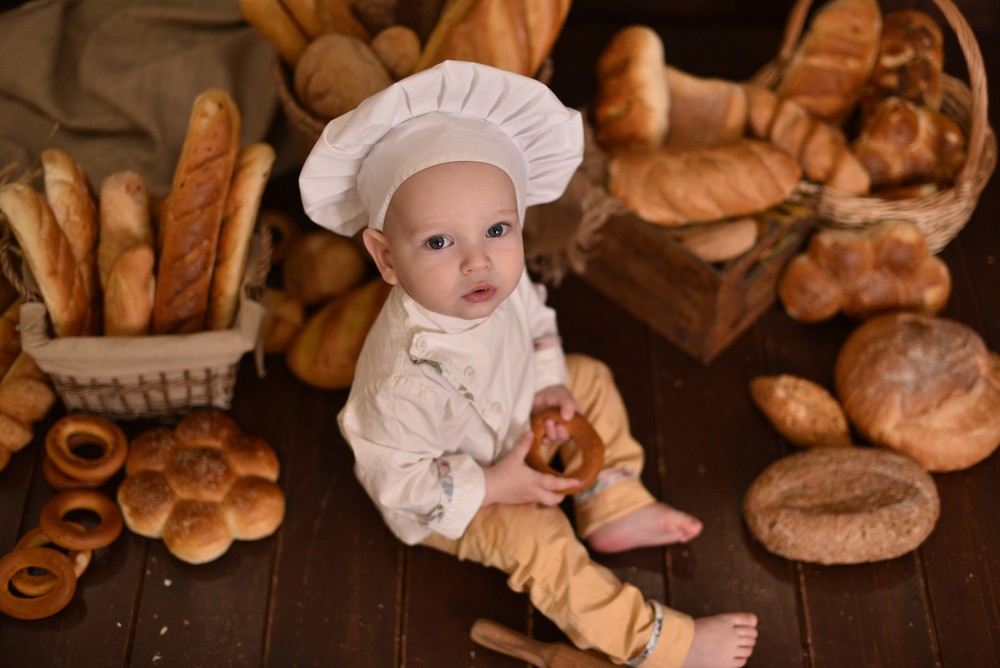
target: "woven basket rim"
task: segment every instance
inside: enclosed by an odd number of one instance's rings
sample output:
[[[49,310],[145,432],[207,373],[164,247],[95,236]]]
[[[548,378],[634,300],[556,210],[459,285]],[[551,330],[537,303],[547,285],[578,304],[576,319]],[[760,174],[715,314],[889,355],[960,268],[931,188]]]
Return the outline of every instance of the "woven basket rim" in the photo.
[[[966,160],[951,187],[921,198],[891,200],[870,196],[858,196],[823,186],[819,209],[820,218],[834,226],[849,227],[868,224],[889,219],[907,219],[913,221],[925,235],[933,252],[938,252],[964,227],[976,206],[980,195],[995,168],[997,159],[997,140],[987,118],[988,103],[987,80],[981,52],[974,34],[960,11],[951,0],[933,0],[957,38],[967,64],[968,83],[945,73],[943,77],[944,99],[941,112],[948,114],[947,106],[956,107],[968,115],[966,119],[955,119],[966,134]],[[797,49],[813,0],[796,0],[789,14],[778,55],[761,68],[751,80],[755,83],[770,88],[774,87]]]

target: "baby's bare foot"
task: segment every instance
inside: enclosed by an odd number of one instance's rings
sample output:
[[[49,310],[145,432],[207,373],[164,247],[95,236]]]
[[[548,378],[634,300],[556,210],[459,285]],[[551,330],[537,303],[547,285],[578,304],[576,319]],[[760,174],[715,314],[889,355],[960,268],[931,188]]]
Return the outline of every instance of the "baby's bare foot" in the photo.
[[[754,648],[758,634],[756,616],[751,613],[726,613],[718,615],[696,619],[694,640],[686,658],[681,668],[738,668],[745,665]]]
[[[703,527],[702,523],[695,517],[661,502],[657,502],[638,509],[601,527],[587,538],[588,545],[596,551],[606,553],[620,552],[640,547],[657,546],[687,542],[699,535]]]

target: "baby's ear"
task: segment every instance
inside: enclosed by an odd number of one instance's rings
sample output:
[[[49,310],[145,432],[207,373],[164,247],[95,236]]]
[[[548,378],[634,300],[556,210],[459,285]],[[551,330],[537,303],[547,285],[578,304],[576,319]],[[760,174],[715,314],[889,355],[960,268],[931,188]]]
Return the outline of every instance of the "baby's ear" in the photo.
[[[371,228],[366,228],[362,234],[364,244],[375,263],[380,273],[385,281],[390,284],[396,284],[398,280],[393,267],[390,248],[387,239],[382,231]]]

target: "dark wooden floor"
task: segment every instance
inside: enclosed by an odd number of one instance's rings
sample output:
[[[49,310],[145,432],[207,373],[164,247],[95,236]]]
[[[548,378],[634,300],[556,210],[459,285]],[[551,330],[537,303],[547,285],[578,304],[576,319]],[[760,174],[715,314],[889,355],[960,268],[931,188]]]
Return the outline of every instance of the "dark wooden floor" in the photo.
[[[799,326],[775,305],[708,367],[696,362],[580,280],[572,277],[551,291],[567,349],[596,355],[611,366],[630,409],[633,429],[649,450],[645,481],[660,497],[703,518],[705,532],[689,546],[642,550],[598,559],[654,597],[695,615],[747,609],[759,614],[761,635],[751,666],[766,668],[976,668],[1000,665],[1000,460],[998,454],[966,471],[936,475],[942,502],[942,515],[934,532],[916,552],[888,562],[828,568],[771,556],[751,539],[741,519],[740,503],[747,486],[767,464],[792,451],[751,404],[746,383],[757,374],[791,372],[830,386],[834,356],[853,324],[841,318],[823,325]],[[266,378],[257,378],[249,356],[241,368],[232,414],[245,430],[265,437],[278,451],[288,503],[284,524],[273,538],[235,545],[218,561],[194,567],[172,558],[161,543],[127,533],[96,556],[68,608],[50,619],[28,622],[0,616],[0,666],[318,666],[354,668],[524,666],[473,644],[467,636],[473,620],[484,616],[548,641],[562,638],[558,630],[532,610],[525,596],[509,592],[501,574],[421,548],[404,548],[387,531],[351,473],[352,458],[334,423],[346,393],[313,390],[291,378],[280,356],[266,359]],[[992,350],[1000,350],[1000,182],[994,177],[969,224],[942,254],[954,275],[954,293],[945,313],[977,329]],[[697,74],[748,77],[770,56],[782,27],[780,11],[776,20],[748,27],[678,23],[664,28],[668,58]],[[37,439],[0,474],[0,553],[37,524],[39,510],[52,493],[40,474],[41,448]],[[568,26],[557,48],[554,87],[570,105],[586,102],[595,52],[616,26],[584,16]],[[275,182],[265,204],[302,216],[291,178]],[[996,32],[982,42],[988,68],[1000,75]],[[39,426],[40,433],[63,413],[60,406]],[[132,436],[150,424],[124,423]],[[104,488],[112,495],[120,476]],[[995,105],[991,126],[1000,127]]]

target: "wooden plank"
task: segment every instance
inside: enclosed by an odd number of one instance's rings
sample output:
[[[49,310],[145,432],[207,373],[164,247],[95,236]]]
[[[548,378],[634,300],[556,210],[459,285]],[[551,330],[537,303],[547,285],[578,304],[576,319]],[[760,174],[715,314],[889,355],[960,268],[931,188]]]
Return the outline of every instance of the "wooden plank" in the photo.
[[[315,390],[291,379],[284,364],[269,366],[269,385],[286,391],[267,395],[274,402],[284,450],[286,454],[284,480],[289,502],[282,528],[271,589],[265,665],[337,665],[379,668],[396,665],[399,648],[398,616],[401,591],[400,576],[402,548],[383,523],[369,498],[354,477],[352,453],[340,434],[334,418],[346,399],[346,393]]]
[[[748,535],[742,517],[742,496],[758,472],[775,457],[775,436],[758,419],[747,392],[747,381],[760,371],[754,335],[755,327],[740,337],[709,366],[703,366],[664,340],[654,348],[654,367],[660,370],[656,390],[658,405],[661,460],[665,463],[666,501],[699,517],[704,524],[703,534],[687,545],[670,548],[669,585],[672,606],[696,617],[732,611],[750,611],[759,615],[760,634],[754,654],[754,666],[802,666],[794,570],[786,562],[766,553]]]

